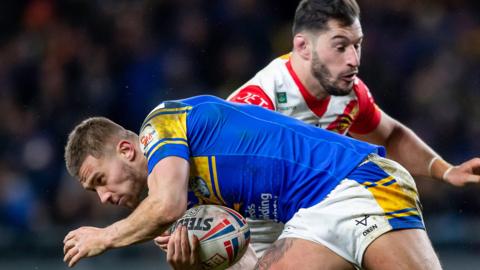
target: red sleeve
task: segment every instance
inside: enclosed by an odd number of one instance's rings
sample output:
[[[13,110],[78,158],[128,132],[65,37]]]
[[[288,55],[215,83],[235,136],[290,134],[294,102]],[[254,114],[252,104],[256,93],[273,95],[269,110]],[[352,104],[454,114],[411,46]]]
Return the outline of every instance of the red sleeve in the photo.
[[[268,96],[263,90],[263,89],[258,86],[254,85],[249,85],[238,91],[233,95],[228,98],[228,101],[256,105],[272,110],[274,110],[274,106],[272,100]]]
[[[349,131],[354,133],[361,134],[366,134],[371,132],[379,125],[381,117],[381,112],[374,100],[367,86],[359,79],[354,86],[354,90],[357,96],[359,105],[359,112],[352,125]]]

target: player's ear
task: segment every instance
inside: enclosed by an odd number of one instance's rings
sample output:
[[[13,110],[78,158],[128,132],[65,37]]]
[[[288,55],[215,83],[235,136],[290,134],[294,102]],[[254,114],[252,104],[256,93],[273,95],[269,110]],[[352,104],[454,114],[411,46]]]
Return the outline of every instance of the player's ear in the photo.
[[[135,149],[134,145],[131,141],[127,140],[120,140],[117,145],[116,150],[117,154],[118,154],[122,157],[128,160],[128,161],[132,161],[135,157]]]
[[[296,34],[295,35],[293,39],[293,48],[294,52],[300,56],[303,60],[310,60],[311,57],[312,43],[309,36],[305,33],[304,32],[300,32]]]

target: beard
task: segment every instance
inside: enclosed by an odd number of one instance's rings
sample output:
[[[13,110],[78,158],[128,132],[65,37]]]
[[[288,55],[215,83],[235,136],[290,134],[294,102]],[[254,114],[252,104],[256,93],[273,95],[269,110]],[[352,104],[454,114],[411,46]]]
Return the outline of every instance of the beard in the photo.
[[[353,84],[351,84],[345,88],[341,88],[338,84],[340,83],[338,78],[334,80],[332,75],[330,71],[325,64],[323,64],[320,60],[317,52],[313,51],[311,69],[311,73],[317,80],[323,88],[329,95],[338,96],[345,96],[351,93],[353,88]]]
[[[127,200],[125,203],[125,207],[132,209],[136,208],[143,199],[145,198],[148,191],[146,187],[146,183],[148,175],[137,170],[132,166],[128,164],[123,164],[122,169],[126,177],[130,181],[131,185],[129,187],[130,194],[128,194]]]

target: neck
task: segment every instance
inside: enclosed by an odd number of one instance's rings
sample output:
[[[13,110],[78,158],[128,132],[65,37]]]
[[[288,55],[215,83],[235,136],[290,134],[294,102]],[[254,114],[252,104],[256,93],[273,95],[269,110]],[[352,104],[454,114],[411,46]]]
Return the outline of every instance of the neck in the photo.
[[[309,93],[313,96],[320,100],[327,98],[329,95],[324,89],[319,82],[311,73],[311,67],[308,61],[306,61],[297,54],[293,52],[290,59],[292,68],[297,75],[299,79]]]

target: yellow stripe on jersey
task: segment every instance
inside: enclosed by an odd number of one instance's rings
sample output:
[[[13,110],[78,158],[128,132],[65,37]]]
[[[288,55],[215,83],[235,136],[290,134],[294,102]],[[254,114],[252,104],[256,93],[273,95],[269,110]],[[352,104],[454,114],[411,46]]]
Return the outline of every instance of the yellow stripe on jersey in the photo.
[[[192,157],[190,161],[191,166],[190,173],[190,184],[196,197],[199,199],[200,203],[208,204],[227,205],[221,196],[217,177],[216,166],[214,157],[210,159],[209,157]],[[212,163],[212,166],[209,164]]]
[[[161,147],[166,144],[179,144],[183,145],[188,146],[188,143],[184,141],[183,141],[166,140],[156,145],[151,151],[147,152],[148,154],[147,159],[149,159],[152,155],[154,153]]]
[[[212,157],[211,158],[212,170],[213,178],[215,186],[216,192],[219,198],[223,203],[225,206],[225,202],[223,198],[222,197],[219,186],[217,175],[216,160],[214,156]]]
[[[395,218],[405,217],[406,216],[419,215],[419,213],[417,209],[413,209],[402,213],[387,213],[388,219]],[[400,211],[403,210],[402,208]]]
[[[182,114],[192,109],[192,106],[178,106],[180,107],[167,108],[161,107],[163,108],[154,109],[146,118],[142,127],[148,123],[151,119],[159,115],[166,114],[177,114],[175,113]]]
[[[142,127],[140,135],[140,141],[143,152],[149,159],[158,149],[167,144],[179,144],[188,146],[187,139],[187,127],[186,120],[188,112],[193,107],[189,106],[181,106],[183,107],[171,108],[160,108],[153,111],[148,115]]]
[[[233,203],[233,209],[237,211],[238,212],[240,212],[241,211],[242,203]]]
[[[418,211],[414,210],[401,213],[395,213],[402,210],[412,208],[416,209],[417,206],[415,201],[414,196],[400,187],[392,175],[376,182],[366,182],[362,184],[370,191],[381,208],[384,209],[385,213],[393,212],[396,214],[387,215],[389,219],[401,216],[405,216],[418,215]]]

